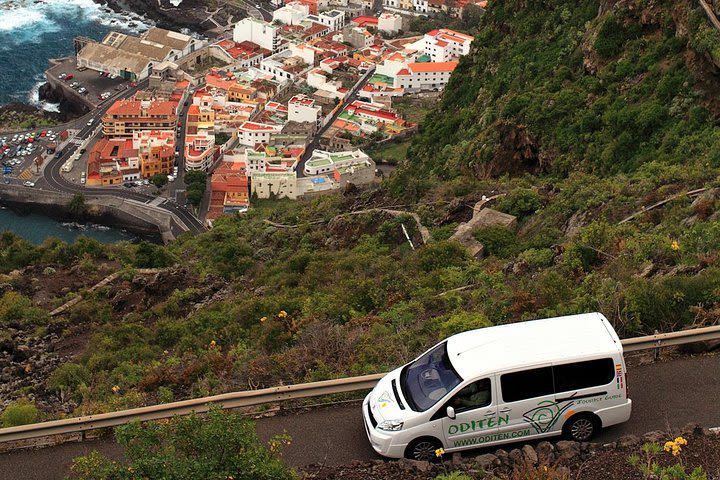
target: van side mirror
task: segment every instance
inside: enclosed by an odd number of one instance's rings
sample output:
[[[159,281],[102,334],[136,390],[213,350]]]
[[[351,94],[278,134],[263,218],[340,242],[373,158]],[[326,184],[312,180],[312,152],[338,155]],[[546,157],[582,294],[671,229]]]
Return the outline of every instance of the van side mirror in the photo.
[[[449,419],[454,419],[456,418],[456,414],[454,409],[452,406],[448,406],[446,410],[447,417],[451,418]]]

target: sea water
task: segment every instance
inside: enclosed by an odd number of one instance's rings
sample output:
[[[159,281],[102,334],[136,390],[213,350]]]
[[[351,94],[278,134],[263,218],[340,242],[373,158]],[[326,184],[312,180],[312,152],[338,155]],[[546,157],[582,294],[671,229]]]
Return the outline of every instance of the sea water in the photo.
[[[147,29],[151,23],[148,19],[131,13],[125,14],[117,14],[108,7],[99,5],[90,0],[0,0],[0,105],[12,102],[22,102],[37,105],[49,111],[57,111],[57,105],[39,101],[38,94],[39,87],[44,83],[44,71],[48,66],[48,59],[74,55],[73,39],[77,36],[84,36],[100,41],[111,29],[127,33],[139,33]]]
[[[103,243],[116,243],[123,240],[133,241],[138,238],[131,233],[91,223],[79,223],[58,221],[39,214],[31,213],[26,215],[17,213],[12,210],[0,206],[0,232],[11,231],[34,244],[38,245],[48,238],[56,237],[68,243],[72,243],[82,235],[95,239]]]

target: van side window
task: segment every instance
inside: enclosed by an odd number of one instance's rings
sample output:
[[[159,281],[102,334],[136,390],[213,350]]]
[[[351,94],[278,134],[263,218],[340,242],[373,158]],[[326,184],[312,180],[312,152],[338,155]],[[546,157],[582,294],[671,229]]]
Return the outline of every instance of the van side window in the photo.
[[[513,402],[553,394],[553,380],[551,367],[544,367],[527,370],[501,375],[501,381],[502,397],[504,402]]]
[[[456,412],[461,412],[490,405],[491,401],[491,382],[489,378],[487,378],[471,383],[463,388],[449,401],[448,405],[453,407]]]
[[[579,362],[554,366],[555,392],[565,392],[598,386],[605,385],[612,381],[615,375],[614,363],[611,358]]]

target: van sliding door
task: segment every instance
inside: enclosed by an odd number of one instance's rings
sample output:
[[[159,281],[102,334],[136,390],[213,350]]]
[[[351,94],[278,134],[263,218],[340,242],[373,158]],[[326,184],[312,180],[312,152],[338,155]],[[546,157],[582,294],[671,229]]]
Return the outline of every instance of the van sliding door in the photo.
[[[498,407],[498,415],[502,420],[499,426],[498,441],[511,442],[531,436],[548,434],[560,430],[562,423],[561,419],[565,410],[555,402],[552,368],[548,366],[500,374],[500,388],[501,394]]]

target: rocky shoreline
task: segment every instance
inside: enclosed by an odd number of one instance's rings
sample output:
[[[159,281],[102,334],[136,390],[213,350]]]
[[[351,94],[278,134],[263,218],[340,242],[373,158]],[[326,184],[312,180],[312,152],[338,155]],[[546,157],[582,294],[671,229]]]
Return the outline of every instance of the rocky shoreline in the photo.
[[[19,131],[46,126],[54,125],[63,122],[62,114],[54,112],[48,112],[39,107],[19,102],[14,102],[3,105],[0,105],[0,133]]]
[[[207,4],[200,0],[183,0],[176,7],[168,0],[93,0],[98,4],[109,7],[117,13],[132,12],[146,16],[154,22],[159,27],[178,31],[185,30],[215,36],[212,31],[218,26],[207,20],[211,12],[206,10]],[[245,16],[245,11],[238,7],[226,5],[213,17],[223,25],[232,18],[236,22]]]

